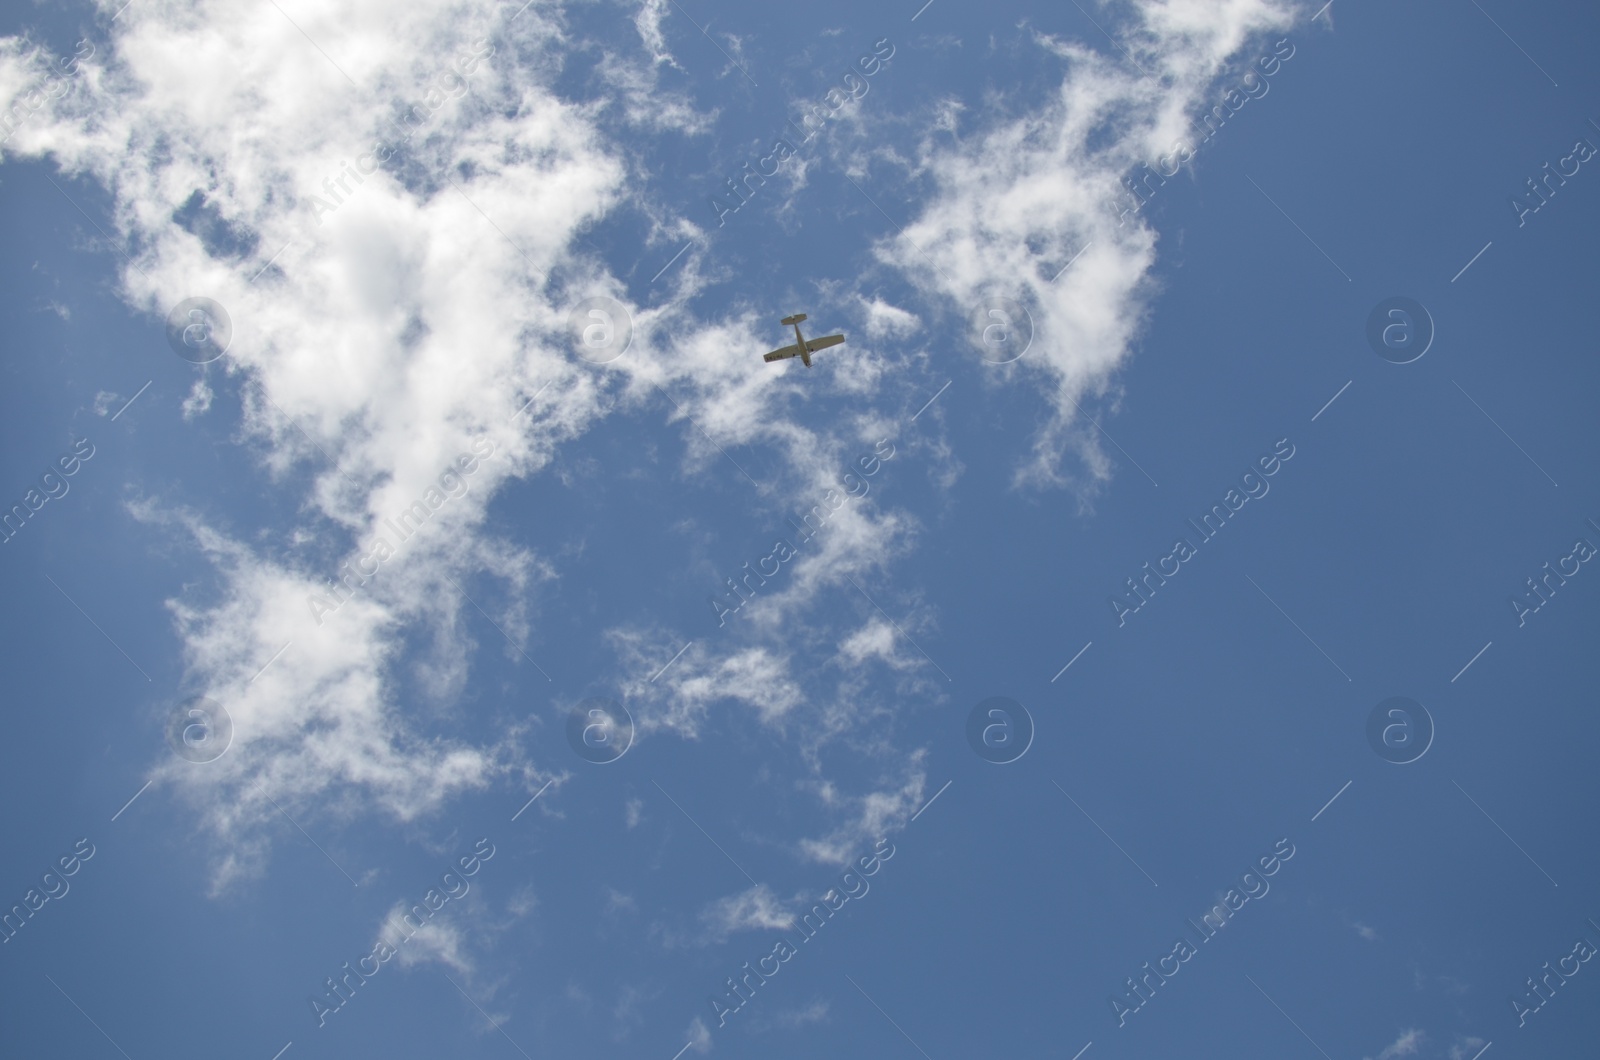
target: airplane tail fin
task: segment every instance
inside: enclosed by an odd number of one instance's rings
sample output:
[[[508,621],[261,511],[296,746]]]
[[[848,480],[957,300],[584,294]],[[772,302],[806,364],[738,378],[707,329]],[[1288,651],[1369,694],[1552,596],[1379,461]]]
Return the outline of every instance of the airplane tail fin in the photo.
[[[789,326],[804,322],[807,318],[806,314],[802,313],[783,318],[780,322],[782,326]]]

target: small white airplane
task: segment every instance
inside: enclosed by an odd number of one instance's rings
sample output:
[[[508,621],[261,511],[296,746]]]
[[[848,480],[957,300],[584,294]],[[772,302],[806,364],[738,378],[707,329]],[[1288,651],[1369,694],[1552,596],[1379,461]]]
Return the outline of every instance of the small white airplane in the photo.
[[[805,313],[782,318],[781,325],[794,327],[797,343],[779,348],[764,355],[764,361],[771,362],[799,356],[807,369],[813,365],[809,354],[845,342],[844,336],[839,334],[808,340],[804,338],[798,325],[807,319]]]

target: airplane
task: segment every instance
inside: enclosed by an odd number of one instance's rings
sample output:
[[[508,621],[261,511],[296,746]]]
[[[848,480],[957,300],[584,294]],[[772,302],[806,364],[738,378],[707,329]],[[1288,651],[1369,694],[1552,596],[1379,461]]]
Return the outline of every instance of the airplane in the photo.
[[[845,342],[844,335],[838,334],[809,340],[805,340],[798,325],[807,319],[805,313],[784,317],[781,321],[782,326],[794,326],[797,343],[774,350],[764,355],[764,361],[771,362],[799,356],[807,369],[813,365],[809,354]]]

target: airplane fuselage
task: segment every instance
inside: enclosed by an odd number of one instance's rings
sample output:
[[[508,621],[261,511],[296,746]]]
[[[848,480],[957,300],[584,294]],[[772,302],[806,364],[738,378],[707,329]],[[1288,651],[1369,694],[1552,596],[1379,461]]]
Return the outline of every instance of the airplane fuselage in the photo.
[[[793,326],[796,340],[794,344],[767,353],[764,358],[768,363],[798,356],[807,369],[812,367],[811,353],[845,342],[845,337],[841,334],[826,336],[807,342],[799,326],[807,317],[803,314],[795,314],[784,318],[780,322],[782,326]]]

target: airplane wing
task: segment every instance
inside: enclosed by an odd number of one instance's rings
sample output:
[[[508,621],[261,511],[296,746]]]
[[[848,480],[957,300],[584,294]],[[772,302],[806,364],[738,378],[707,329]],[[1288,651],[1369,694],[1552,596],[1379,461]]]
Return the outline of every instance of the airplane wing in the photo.
[[[799,345],[790,345],[770,352],[764,355],[765,362],[774,362],[782,359],[795,357],[801,354],[801,348]]]
[[[839,344],[846,340],[842,334],[807,340],[805,344],[808,352],[813,352]]]

